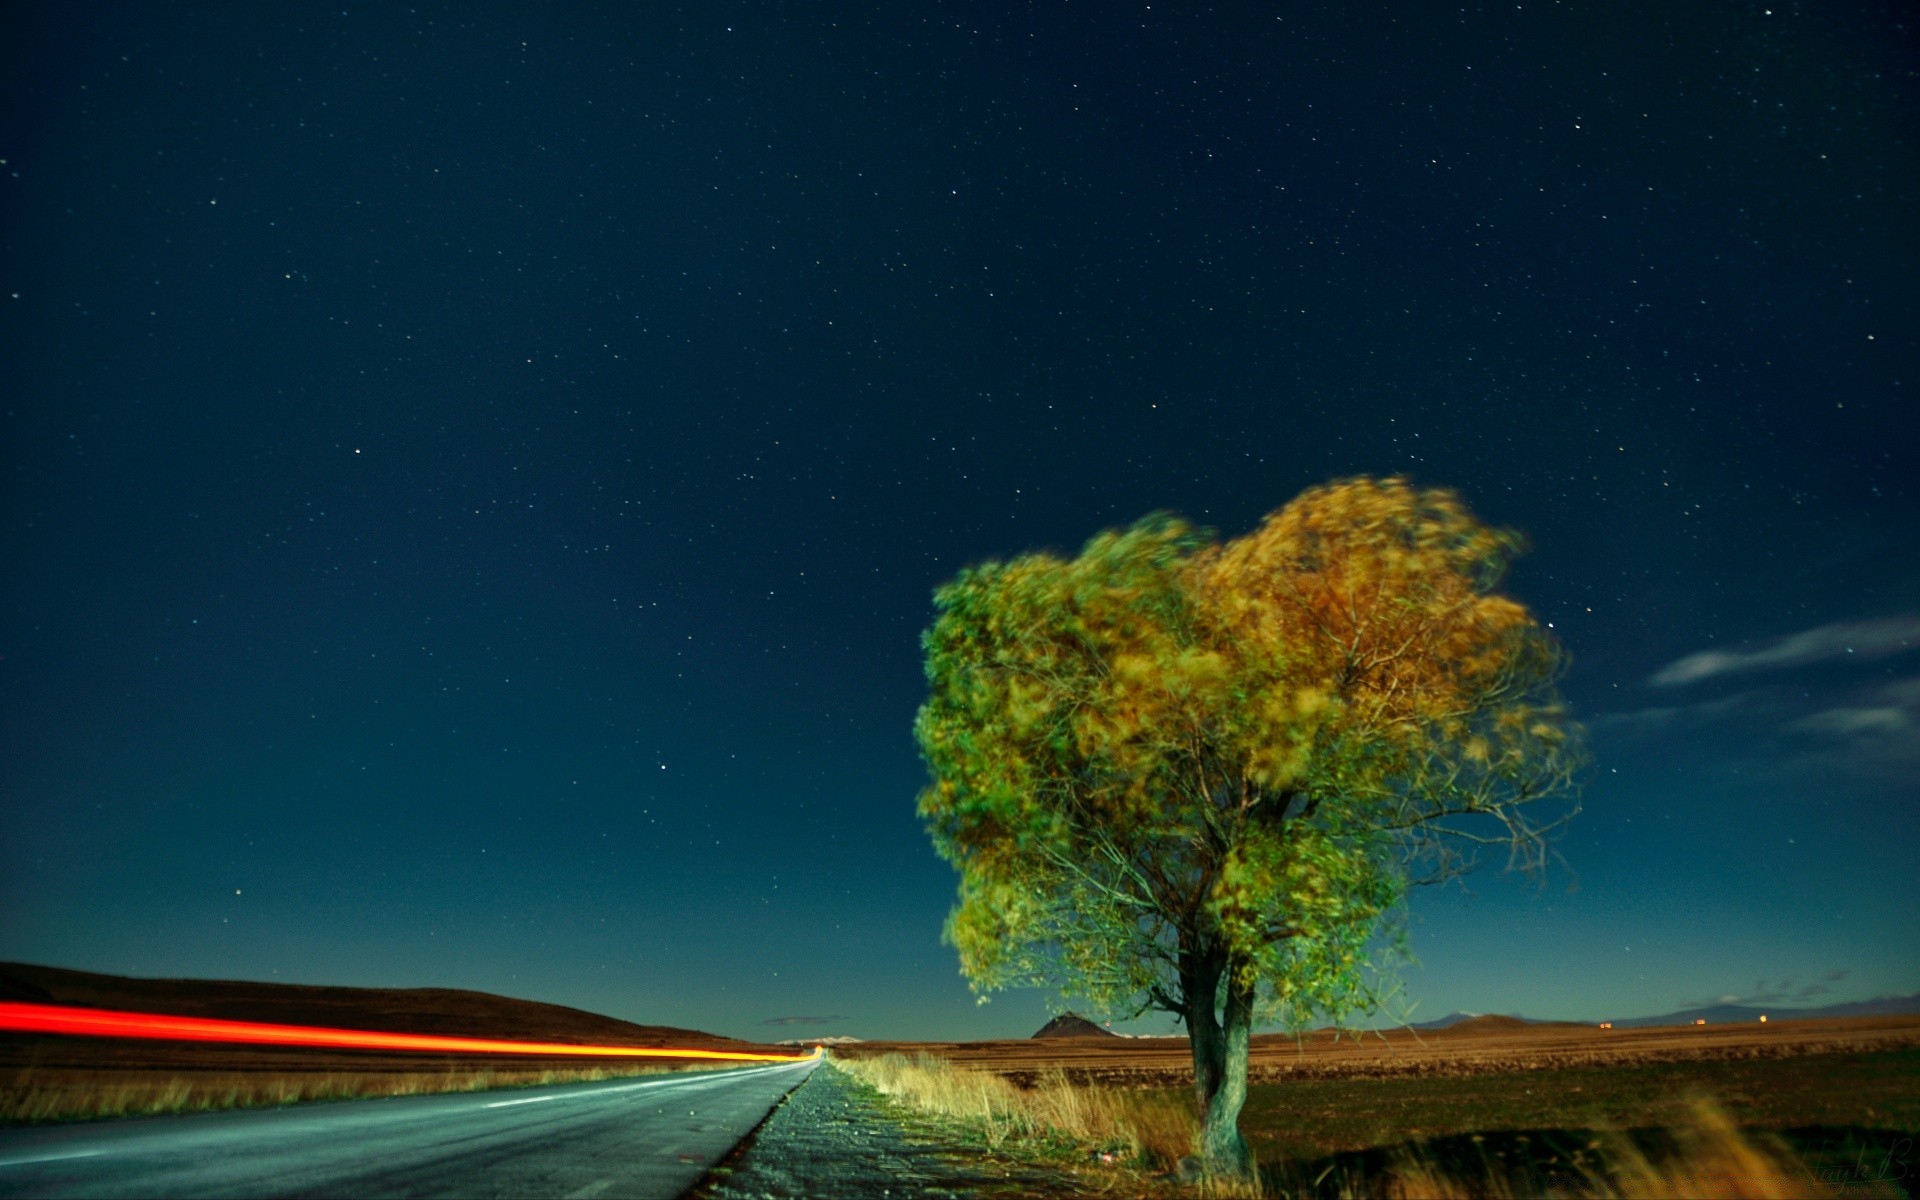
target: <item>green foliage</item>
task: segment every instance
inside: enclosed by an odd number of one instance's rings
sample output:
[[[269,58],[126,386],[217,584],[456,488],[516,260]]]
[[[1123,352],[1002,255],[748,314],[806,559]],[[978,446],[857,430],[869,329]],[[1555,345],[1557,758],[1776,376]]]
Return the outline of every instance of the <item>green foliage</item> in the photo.
[[[930,691],[914,730],[932,777],[918,804],[938,851],[960,870],[959,899],[945,930],[977,992],[1022,984],[1055,987],[1109,1012],[1189,1011],[1196,961],[1218,956],[1231,984],[1254,988],[1261,1016],[1299,1022],[1368,1005],[1366,947],[1412,885],[1451,877],[1472,865],[1474,846],[1504,845],[1526,866],[1539,863],[1545,842],[1522,808],[1571,789],[1579,742],[1554,691],[1561,651],[1523,606],[1494,592],[1519,539],[1479,523],[1450,491],[1414,489],[1402,479],[1354,479],[1307,492],[1245,537],[1226,542],[1164,513],[1095,537],[1071,560],[1042,552],[971,567],[936,592],[937,619],[923,637]]]

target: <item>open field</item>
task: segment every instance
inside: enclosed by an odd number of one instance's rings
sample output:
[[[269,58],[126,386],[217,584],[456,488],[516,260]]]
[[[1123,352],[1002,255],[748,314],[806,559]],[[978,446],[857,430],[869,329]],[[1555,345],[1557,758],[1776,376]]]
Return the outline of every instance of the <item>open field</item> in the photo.
[[[1498,1129],[1672,1127],[1688,1120],[1694,1098],[1708,1097],[1742,1127],[1779,1130],[1797,1127],[1855,1125],[1920,1131],[1920,1047],[1878,1052],[1804,1055],[1777,1058],[1704,1060],[1392,1078],[1310,1079],[1254,1085],[1243,1115],[1243,1127],[1270,1156],[1309,1157],[1415,1139]]]
[[[1504,1018],[1481,1018],[1444,1030],[1353,1034],[1316,1031],[1297,1040],[1284,1034],[1254,1037],[1249,1072],[1253,1081],[1467,1075],[1512,1071],[1712,1060],[1740,1060],[1851,1053],[1920,1046],[1920,1015],[1900,1015],[1616,1030],[1577,1024],[1524,1024]],[[893,1053],[938,1055],[960,1066],[988,1070],[1023,1084],[1056,1070],[1074,1081],[1124,1087],[1174,1086],[1191,1077],[1189,1050],[1185,1038],[1091,1038],[1034,1039],[962,1043],[857,1043],[833,1047],[836,1058],[856,1059]]]
[[[1305,1078],[1252,1086],[1241,1125],[1258,1158],[1276,1178],[1317,1177],[1328,1169],[1361,1178],[1379,1173],[1394,1158],[1423,1160],[1449,1176],[1490,1160],[1514,1171],[1577,1164],[1599,1146],[1617,1160],[1624,1147],[1655,1162],[1684,1154],[1687,1134],[1702,1127],[1701,1106],[1748,1138],[1775,1146],[1828,1180],[1865,1170],[1854,1182],[1866,1183],[1873,1167],[1894,1156],[1893,1178],[1920,1168],[1911,1137],[1920,1130],[1920,1046],[1888,1050],[1663,1061],[1393,1077]],[[1188,1094],[1184,1088],[1148,1089],[1168,1099]]]
[[[1431,1196],[1736,1197],[1748,1200],[1792,1200],[1813,1196],[1910,1197],[1920,1102],[1914,1087],[1920,1048],[1867,1053],[1439,1076],[1302,1080],[1254,1087],[1242,1124],[1261,1166],[1263,1188],[1229,1188],[1230,1193],[1316,1197]],[[1068,1084],[1056,1073],[1023,1090],[991,1072],[956,1067],[941,1058],[892,1054],[842,1062],[848,1072],[934,1126],[936,1138],[990,1157],[1040,1166],[1079,1177],[1069,1193],[1182,1195],[1164,1175],[1190,1149],[1197,1122],[1187,1088],[1117,1088]]]
[[[1626,1030],[1484,1021],[1465,1029],[1352,1038],[1256,1039],[1253,1085],[1241,1124],[1262,1166],[1267,1193],[1333,1197],[1407,1195],[1903,1196],[1920,1176],[1920,1018],[1907,1016]],[[1006,1142],[1014,1131],[1045,1126],[1084,1142],[1125,1143],[1162,1169],[1193,1118],[1185,1040],[1087,1038],[941,1045],[865,1043],[835,1047],[835,1057],[890,1094],[933,1114],[973,1111],[962,1123],[989,1144]],[[916,1081],[900,1056],[937,1055],[955,1068],[1015,1085],[1031,1102],[965,1079]],[[1049,1117],[1055,1111],[1109,1114],[1094,1122]],[[1720,1182],[1698,1183],[1702,1171]]]

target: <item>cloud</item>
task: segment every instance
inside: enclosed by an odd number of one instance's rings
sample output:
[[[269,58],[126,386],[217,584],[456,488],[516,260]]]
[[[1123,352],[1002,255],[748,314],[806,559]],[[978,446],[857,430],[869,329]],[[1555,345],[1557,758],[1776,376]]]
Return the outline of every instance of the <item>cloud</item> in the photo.
[[[1796,987],[1794,979],[1783,979],[1773,985],[1763,980],[1756,983],[1751,991],[1745,994],[1729,993],[1706,999],[1681,1000],[1677,1007],[1683,1010],[1710,1007],[1723,1004],[1756,1005],[1814,1000],[1832,993],[1827,985],[1843,978],[1849,973],[1843,969],[1828,972],[1821,981]]]
[[[1794,634],[1752,651],[1708,650],[1692,653],[1656,671],[1647,682],[1659,687],[1682,686],[1717,676],[1746,671],[1784,669],[1828,660],[1845,658],[1874,659],[1920,649],[1920,613],[1901,616],[1830,624]]]
[[[820,1016],[807,1015],[785,1016],[764,1020],[762,1024],[772,1026],[799,1026],[832,1024],[846,1019],[841,1015],[836,1014]]]
[[[1920,677],[1891,680],[1806,713],[1783,725],[1785,731],[1800,736],[1808,746],[1801,757],[1829,761],[1849,768],[1853,773],[1912,779],[1920,769]]]
[[[1804,681],[1794,686],[1765,686],[1689,703],[1597,714],[1587,722],[1598,752],[1689,757],[1747,783],[1822,789],[1835,785],[1911,788],[1920,775],[1920,675],[1848,683],[1831,677]]]
[[[1875,689],[1873,695],[1878,702],[1909,709],[1920,709],[1920,675],[1887,681]]]
[[[1791,731],[1843,738],[1901,732],[1909,723],[1907,713],[1901,707],[1839,707],[1826,709],[1798,718],[1787,726]]]
[[[1669,734],[1680,728],[1690,728],[1760,714],[1768,707],[1769,697],[1757,692],[1742,692],[1733,695],[1693,704],[1644,708],[1625,712],[1601,713],[1587,721],[1589,730],[1597,734],[1616,735],[1631,738]]]

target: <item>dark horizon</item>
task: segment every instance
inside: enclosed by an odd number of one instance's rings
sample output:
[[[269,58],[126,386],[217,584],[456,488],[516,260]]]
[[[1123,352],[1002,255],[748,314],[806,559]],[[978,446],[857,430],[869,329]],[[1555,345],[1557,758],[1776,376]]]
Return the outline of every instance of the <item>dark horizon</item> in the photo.
[[[1486,872],[1413,900],[1409,1017],[1510,1010],[1584,1020],[1677,1010],[1683,1000],[1825,1003],[1920,992],[1920,898],[1908,851],[1920,834],[1920,442],[1915,31],[1898,6],[1538,9],[1179,11],[939,4],[808,10],[755,5],[232,9],[114,4],[13,6],[3,17],[4,315],[16,378],[4,405],[6,584],[0,618],[0,957],[110,973],[476,989],[756,1040],[786,1028],[879,1039],[1026,1036],[1050,1014],[1039,993],[975,1005],[939,932],[955,884],[913,815],[925,774],[910,738],[932,589],[970,563],[1084,540],[1162,509],[1237,536],[1308,486],[1362,473],[1446,486],[1532,544],[1507,584],[1568,646],[1567,695],[1595,751],[1583,807],[1544,882]]]

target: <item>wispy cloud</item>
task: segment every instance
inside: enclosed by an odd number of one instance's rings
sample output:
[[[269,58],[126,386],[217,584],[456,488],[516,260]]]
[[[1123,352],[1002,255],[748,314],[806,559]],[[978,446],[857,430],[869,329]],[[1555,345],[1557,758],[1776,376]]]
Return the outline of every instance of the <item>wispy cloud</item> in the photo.
[[[1598,714],[1588,721],[1588,728],[1596,733],[1634,738],[1669,734],[1677,729],[1711,724],[1753,716],[1769,707],[1770,697],[1754,692],[1742,692],[1708,701],[1690,704],[1652,707],[1628,711]]]
[[[1786,731],[1800,736],[1810,757],[1821,757],[1882,777],[1911,779],[1920,767],[1920,676],[1893,680],[1856,692],[1844,700],[1805,713],[1785,726]]]
[[[1697,751],[1752,780],[1767,779],[1824,785],[1843,780],[1880,786],[1920,779],[1920,675],[1842,686],[1829,679],[1795,687],[1773,686],[1751,689],[1696,702],[1598,714],[1587,722],[1597,745],[1611,751],[1660,747],[1665,754]]]
[[[1756,982],[1753,990],[1745,994],[1729,993],[1710,998],[1681,1000],[1678,1007],[1682,1009],[1704,1008],[1719,1004],[1755,1005],[1760,1004],[1793,1003],[1815,1000],[1831,994],[1830,984],[1845,978],[1848,973],[1845,969],[1827,972],[1819,982],[1799,985],[1792,979],[1784,979],[1772,984],[1764,980]]]
[[[1875,659],[1920,649],[1920,613],[1885,618],[1835,623],[1796,633],[1754,650],[1704,650],[1686,656],[1660,669],[1649,678],[1650,685],[1665,687],[1680,686],[1723,675],[1741,672],[1782,669],[1842,658]]]
[[[770,1026],[803,1026],[832,1024],[846,1019],[841,1015],[836,1014],[823,1016],[809,1015],[782,1016],[765,1020],[761,1023]]]
[[[1910,723],[1905,709],[1891,706],[1875,707],[1835,707],[1808,714],[1790,723],[1787,728],[1796,732],[1842,738],[1897,733],[1905,729]]]

